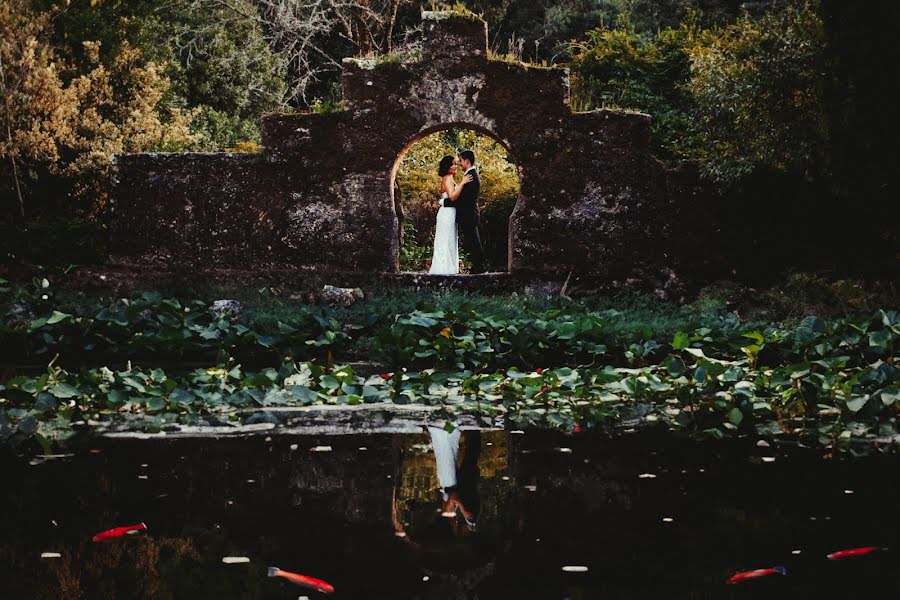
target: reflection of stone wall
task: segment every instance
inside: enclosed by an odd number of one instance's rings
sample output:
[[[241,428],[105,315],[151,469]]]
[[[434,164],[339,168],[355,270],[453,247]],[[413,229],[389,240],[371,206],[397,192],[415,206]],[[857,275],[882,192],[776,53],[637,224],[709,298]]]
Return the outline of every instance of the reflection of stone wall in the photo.
[[[468,127],[494,136],[508,148],[521,169],[521,195],[510,222],[510,266],[513,271],[557,275],[568,270],[603,275],[631,273],[634,264],[661,259],[666,237],[665,174],[649,153],[649,117],[605,110],[574,114],[568,108],[568,71],[488,60],[484,21],[467,17],[426,18],[424,59],[408,63],[347,58],[343,63],[343,111],[330,114],[264,114],[262,155],[205,154],[141,154],[116,157],[111,248],[116,261],[183,269],[202,267],[257,268],[293,266],[348,271],[395,271],[398,266],[398,223],[390,186],[398,158],[410,144],[424,135],[453,126]]]

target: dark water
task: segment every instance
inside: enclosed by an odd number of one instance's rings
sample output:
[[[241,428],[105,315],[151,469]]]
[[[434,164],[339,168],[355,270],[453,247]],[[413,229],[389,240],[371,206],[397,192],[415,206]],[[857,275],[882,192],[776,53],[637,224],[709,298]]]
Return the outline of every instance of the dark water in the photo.
[[[428,434],[257,438],[237,440],[97,441],[95,451],[36,464],[4,454],[0,503],[0,598],[217,598],[292,599],[324,595],[264,575],[270,565],[330,581],[338,598],[895,598],[900,590],[900,550],[837,563],[824,558],[830,551],[859,546],[895,546],[900,539],[898,458],[878,456],[858,460],[824,459],[821,452],[798,449],[789,452],[747,444],[697,444],[644,433],[613,440],[582,435],[564,436],[547,433],[465,432],[460,447],[457,497],[476,523],[473,532],[461,515],[445,518]],[[783,564],[789,574],[734,587],[723,582],[737,571]],[[105,543],[91,543],[93,533],[144,521],[148,532]],[[224,556],[249,556],[249,564],[222,564]],[[588,567],[587,573],[564,572],[566,565]],[[40,558],[42,552],[60,552],[61,558]],[[775,456],[775,462],[758,462],[761,456]],[[330,446],[332,451],[310,451],[317,446]]]

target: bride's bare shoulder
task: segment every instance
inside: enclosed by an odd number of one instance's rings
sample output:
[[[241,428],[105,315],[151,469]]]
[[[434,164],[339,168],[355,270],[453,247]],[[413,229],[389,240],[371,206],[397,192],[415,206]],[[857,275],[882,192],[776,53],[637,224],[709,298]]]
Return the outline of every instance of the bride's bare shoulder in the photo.
[[[448,174],[441,177],[441,191],[450,191],[455,188],[455,181],[452,175]]]

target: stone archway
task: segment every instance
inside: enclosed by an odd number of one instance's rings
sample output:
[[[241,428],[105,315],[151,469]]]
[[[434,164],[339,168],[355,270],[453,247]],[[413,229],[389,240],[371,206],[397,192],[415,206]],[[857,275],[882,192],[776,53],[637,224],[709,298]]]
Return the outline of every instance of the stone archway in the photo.
[[[390,173],[390,178],[388,186],[391,192],[391,201],[393,206],[397,207],[398,217],[400,219],[400,199],[395,196],[399,188],[397,182],[399,169],[407,153],[420,142],[436,134],[453,130],[460,130],[469,131],[492,140],[502,147],[515,167],[515,178],[517,182],[517,189],[513,206],[516,206],[521,198],[521,186],[523,174],[513,151],[510,147],[509,142],[500,138],[497,134],[483,127],[463,122],[454,122],[449,124],[431,127],[419,132],[405,145],[396,158]],[[484,214],[486,201],[490,191],[490,187],[483,187],[481,205],[483,214],[482,221],[482,238],[485,243],[486,252],[490,252],[488,245],[489,241],[487,237],[490,233]],[[498,264],[494,267],[502,271],[509,271],[510,241],[507,225],[503,241],[505,249],[502,265]],[[402,230],[402,221],[398,225],[397,231]],[[477,160],[481,161],[482,157],[476,152]],[[434,180],[436,186],[439,181],[435,175]],[[486,181],[483,173],[483,186]],[[482,160],[480,167],[485,166]],[[402,243],[402,236],[398,242]],[[486,185],[491,186],[488,181]]]
[[[256,269],[297,268],[361,272],[397,272],[397,220],[390,187],[398,155],[416,138],[457,124],[488,133],[510,148],[520,169],[520,197],[510,221],[509,270],[519,273],[563,274],[570,270],[603,276],[628,272],[631,266],[659,252],[667,233],[665,172],[649,152],[649,116],[607,109],[575,114],[570,111],[568,71],[488,59],[486,23],[478,18],[452,13],[423,13],[423,56],[417,61],[344,59],[342,79],[344,110],[327,114],[265,114],[262,121],[263,153],[255,155],[212,153],[123,155],[114,159],[112,253],[118,262],[149,264],[175,269],[203,266]]]

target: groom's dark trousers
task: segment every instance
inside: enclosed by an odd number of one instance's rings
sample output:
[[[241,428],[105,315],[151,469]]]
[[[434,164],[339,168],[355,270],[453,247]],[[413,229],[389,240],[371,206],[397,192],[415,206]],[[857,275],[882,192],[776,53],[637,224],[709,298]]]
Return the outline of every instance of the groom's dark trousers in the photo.
[[[472,171],[473,181],[464,186],[457,200],[445,202],[446,206],[456,207],[457,211],[457,224],[463,240],[463,247],[472,262],[472,273],[484,273],[484,253],[480,233],[480,217],[477,202],[480,191],[480,179],[477,171]]]

